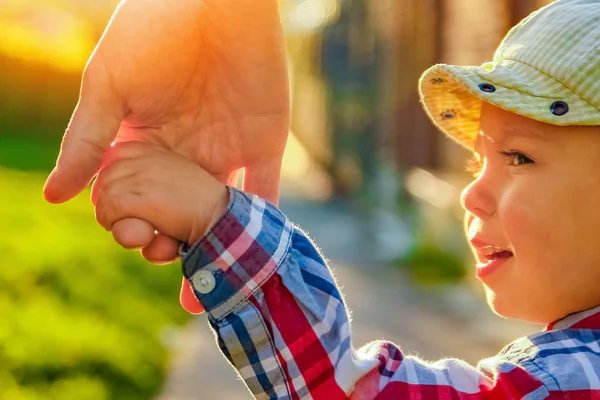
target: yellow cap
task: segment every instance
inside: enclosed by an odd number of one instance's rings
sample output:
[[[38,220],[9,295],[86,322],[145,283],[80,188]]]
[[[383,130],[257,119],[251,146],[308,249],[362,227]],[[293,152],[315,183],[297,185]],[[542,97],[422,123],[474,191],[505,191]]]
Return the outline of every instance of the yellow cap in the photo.
[[[422,75],[419,84],[421,100],[427,113],[436,126],[462,145],[472,150],[479,131],[480,110],[483,101],[523,116],[555,125],[600,125],[600,0],[559,0],[534,12],[511,30],[497,49],[493,61],[479,66],[455,66],[440,64],[433,66]]]

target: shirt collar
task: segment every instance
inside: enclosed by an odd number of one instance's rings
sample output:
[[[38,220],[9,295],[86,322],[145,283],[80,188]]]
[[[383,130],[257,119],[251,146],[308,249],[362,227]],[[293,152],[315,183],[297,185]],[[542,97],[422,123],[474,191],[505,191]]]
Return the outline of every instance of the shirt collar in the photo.
[[[600,306],[584,311],[571,314],[562,319],[555,322],[547,326],[545,330],[547,331],[565,329],[600,329]]]

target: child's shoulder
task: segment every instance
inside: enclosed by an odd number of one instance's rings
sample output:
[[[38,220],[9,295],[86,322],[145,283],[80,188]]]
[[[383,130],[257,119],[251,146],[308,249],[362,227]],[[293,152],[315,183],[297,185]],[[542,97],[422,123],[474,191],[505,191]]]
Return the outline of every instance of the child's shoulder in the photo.
[[[506,362],[520,366],[541,380],[549,391],[590,389],[590,383],[600,384],[600,330],[580,329],[565,329],[543,332],[519,339],[504,348],[494,362]]]

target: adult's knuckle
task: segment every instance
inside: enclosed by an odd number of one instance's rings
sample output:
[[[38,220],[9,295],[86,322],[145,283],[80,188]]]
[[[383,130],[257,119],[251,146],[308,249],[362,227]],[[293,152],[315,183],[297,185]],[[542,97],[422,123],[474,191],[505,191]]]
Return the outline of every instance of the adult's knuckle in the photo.
[[[98,137],[77,135],[74,128],[74,122],[72,120],[66,130],[63,139],[62,148],[73,147],[85,150],[80,153],[94,160],[102,160],[107,150],[106,146],[103,144],[102,139]]]
[[[128,141],[126,142],[117,142],[112,144],[108,152],[109,159],[113,162],[120,160],[129,159],[138,157],[143,154],[145,145],[141,142],[133,141]]]

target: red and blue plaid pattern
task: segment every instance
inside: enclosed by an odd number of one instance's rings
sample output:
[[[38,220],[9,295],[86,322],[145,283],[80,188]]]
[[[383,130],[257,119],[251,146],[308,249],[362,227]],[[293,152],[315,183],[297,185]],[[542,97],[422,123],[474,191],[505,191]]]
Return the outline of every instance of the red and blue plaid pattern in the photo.
[[[513,342],[495,357],[481,361],[476,368],[460,360],[446,359],[432,363],[404,355],[398,346],[390,342],[376,341],[357,350],[352,347],[349,317],[341,294],[329,269],[313,243],[274,206],[257,197],[230,188],[230,204],[227,212],[206,236],[190,248],[182,248],[183,273],[193,286],[193,274],[201,269],[209,271],[215,276],[216,287],[209,293],[194,292],[209,314],[209,321],[218,336],[219,347],[244,380],[256,399],[449,399],[600,399],[600,307],[570,316],[548,327],[545,331]]]

